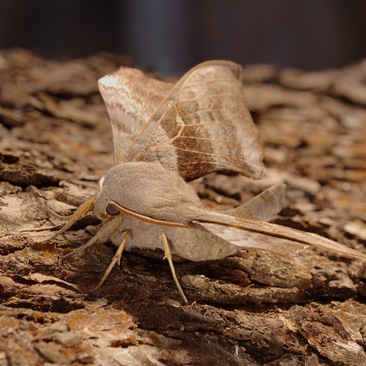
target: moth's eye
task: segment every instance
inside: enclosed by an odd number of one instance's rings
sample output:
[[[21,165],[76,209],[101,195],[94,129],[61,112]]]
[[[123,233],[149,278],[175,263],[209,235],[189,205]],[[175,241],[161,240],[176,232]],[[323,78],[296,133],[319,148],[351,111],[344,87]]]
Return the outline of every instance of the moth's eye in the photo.
[[[121,212],[117,208],[113,203],[112,205],[111,203],[107,205],[106,210],[107,214],[111,215],[112,216],[116,215]]]
[[[102,189],[103,187],[105,177],[102,177],[99,181],[99,188]]]

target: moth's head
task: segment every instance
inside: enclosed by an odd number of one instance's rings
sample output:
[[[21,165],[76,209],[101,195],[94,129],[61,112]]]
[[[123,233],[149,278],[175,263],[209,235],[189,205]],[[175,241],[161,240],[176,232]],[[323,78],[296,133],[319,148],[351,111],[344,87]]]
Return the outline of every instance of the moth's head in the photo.
[[[104,186],[105,181],[105,177],[102,177],[99,181],[99,192],[96,199],[93,210],[94,214],[101,220],[105,220],[117,215],[121,213],[116,206],[111,202],[110,195],[109,193],[110,189]]]
[[[149,208],[148,201],[148,196],[149,194],[146,189],[142,189],[144,196],[138,188],[139,186],[141,189],[141,181],[149,172],[138,163],[123,163],[115,166],[108,170],[108,171],[104,177],[100,179],[99,184],[100,189],[95,202],[93,212],[100,220],[106,220],[121,213],[113,202],[115,202],[121,206],[140,212],[144,212],[146,203]]]

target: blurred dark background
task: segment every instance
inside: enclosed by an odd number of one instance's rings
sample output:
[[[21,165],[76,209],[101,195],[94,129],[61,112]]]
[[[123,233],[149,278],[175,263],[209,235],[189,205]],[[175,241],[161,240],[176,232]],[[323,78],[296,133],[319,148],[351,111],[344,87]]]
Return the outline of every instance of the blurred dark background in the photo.
[[[139,67],[152,68],[166,74],[181,73],[199,62],[209,59],[229,59],[243,64],[265,63],[311,70],[340,67],[359,60],[366,56],[366,0],[309,0],[305,1],[283,0],[147,0],[0,0],[0,49],[20,47],[32,50],[45,57],[53,58],[66,56],[73,57],[87,56],[103,51],[131,55]]]

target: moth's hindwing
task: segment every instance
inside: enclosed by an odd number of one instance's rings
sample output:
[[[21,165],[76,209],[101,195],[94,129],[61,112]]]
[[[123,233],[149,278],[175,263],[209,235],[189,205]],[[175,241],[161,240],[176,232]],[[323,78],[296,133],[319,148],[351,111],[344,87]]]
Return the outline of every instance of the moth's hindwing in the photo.
[[[210,61],[198,65],[187,73],[174,85],[151,79],[139,71],[124,67],[114,73],[103,78],[99,82],[100,89],[106,104],[111,122],[114,139],[114,155],[116,164],[131,161],[158,161],[168,169],[179,171],[184,180],[192,180],[214,171],[225,170],[236,171],[253,178],[259,178],[263,173],[262,150],[258,142],[258,133],[246,105],[242,90],[241,67],[234,63],[226,61]]]

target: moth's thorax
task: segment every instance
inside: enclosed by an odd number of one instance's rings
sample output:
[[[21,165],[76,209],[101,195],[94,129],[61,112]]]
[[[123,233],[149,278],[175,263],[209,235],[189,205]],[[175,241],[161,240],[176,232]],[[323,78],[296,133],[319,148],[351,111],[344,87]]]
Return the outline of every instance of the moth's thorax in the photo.
[[[191,204],[201,206],[201,202],[193,188],[181,178],[178,172],[167,170],[160,163],[154,162],[130,162],[120,164],[110,169],[105,176],[102,188],[96,200],[94,208],[94,213],[101,219],[106,219],[106,207],[110,201],[114,201],[126,208],[142,214],[148,214],[153,208],[172,207],[183,204]]]

